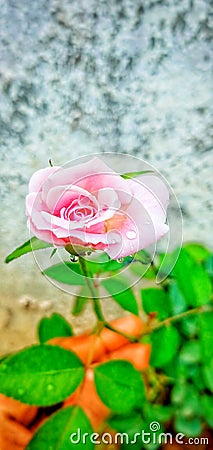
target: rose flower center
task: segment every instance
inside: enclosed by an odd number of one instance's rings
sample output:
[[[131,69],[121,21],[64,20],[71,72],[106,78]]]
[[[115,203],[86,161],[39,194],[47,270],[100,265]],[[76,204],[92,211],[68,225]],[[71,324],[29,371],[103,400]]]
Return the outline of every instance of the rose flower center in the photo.
[[[98,215],[98,205],[93,196],[93,200],[88,197],[84,197],[80,196],[77,199],[73,200],[69,206],[61,209],[60,213],[63,218],[70,221],[82,221],[86,222],[94,218]]]

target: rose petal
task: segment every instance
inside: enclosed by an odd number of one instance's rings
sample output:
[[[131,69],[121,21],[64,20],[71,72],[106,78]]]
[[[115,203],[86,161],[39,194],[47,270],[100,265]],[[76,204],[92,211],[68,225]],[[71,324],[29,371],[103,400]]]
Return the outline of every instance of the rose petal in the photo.
[[[77,185],[88,191],[92,193],[99,191],[100,189],[112,187],[115,191],[117,189],[124,193],[130,191],[126,182],[119,174],[115,172],[102,161],[96,157],[91,160],[85,163],[80,164],[72,167],[66,168],[62,168],[54,173],[51,177],[48,178],[43,187],[43,198],[46,198],[50,189],[57,186],[64,185]]]
[[[115,216],[107,222],[107,230],[109,231],[114,229],[119,231],[121,237],[120,241],[112,245],[109,245],[106,251],[111,258],[113,259],[127,256],[149,246],[154,243],[168,232],[168,227],[165,223],[165,211],[156,199],[154,195],[146,188],[140,186],[135,189],[136,181],[133,186],[136,196],[131,198],[132,200],[128,207],[123,212],[123,216],[121,215],[120,219]]]
[[[57,171],[57,170],[61,168],[57,166],[52,166],[54,167],[49,167],[36,171],[32,176],[29,182],[29,192],[38,192],[40,191],[42,186],[48,178],[50,176]]]
[[[84,243],[88,245],[91,244],[95,244],[95,245],[100,243],[106,245],[108,244],[108,240],[107,233],[96,233],[92,234],[85,231],[79,230],[70,230],[69,234],[66,236],[65,230],[63,230],[60,228],[57,229],[54,229],[54,233],[57,238],[64,238],[69,237],[72,242],[72,237],[80,239],[83,243]]]
[[[121,203],[119,199],[118,195],[114,189],[110,188],[103,188],[105,189],[100,189],[97,193],[97,197],[100,207],[100,208],[107,207],[112,207],[116,209],[117,209],[120,207]]]
[[[64,246],[69,243],[69,239],[59,239],[49,230],[38,230],[34,224],[32,222],[30,218],[28,220],[28,228],[32,236],[36,236],[37,238],[56,246]]]
[[[26,196],[26,213],[29,217],[31,215],[33,207],[37,194],[38,193],[31,193]]]
[[[165,184],[158,176],[154,175],[144,175],[131,180],[130,183],[131,189],[133,196],[139,200],[147,210],[151,216],[153,215],[154,217],[158,216],[159,220],[165,222],[166,216],[166,211],[169,201],[169,192]]]
[[[94,196],[89,192],[83,189],[78,186],[72,185],[59,185],[59,186],[51,188],[45,197],[44,192],[42,192],[42,198],[45,202],[49,211],[49,212],[53,213],[58,214],[63,207],[67,207],[71,204],[73,200],[81,195],[89,198],[92,202],[96,204],[98,209],[98,203],[95,196]]]

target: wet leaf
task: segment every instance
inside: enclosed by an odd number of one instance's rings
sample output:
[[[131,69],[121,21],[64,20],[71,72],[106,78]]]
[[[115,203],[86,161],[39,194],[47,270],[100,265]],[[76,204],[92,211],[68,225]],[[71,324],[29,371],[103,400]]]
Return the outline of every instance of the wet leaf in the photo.
[[[110,361],[95,367],[94,372],[96,389],[102,401],[111,409],[115,412],[122,413],[130,412],[133,408],[141,402],[144,396],[144,387],[141,375],[133,366],[131,363],[123,360],[113,360],[115,361]]]
[[[25,349],[6,359],[0,366],[0,392],[15,399],[19,400],[24,403],[40,406],[48,406],[56,404],[67,398],[77,387],[83,379],[84,375],[84,366],[78,357],[73,353],[58,346],[46,345],[37,345]]]

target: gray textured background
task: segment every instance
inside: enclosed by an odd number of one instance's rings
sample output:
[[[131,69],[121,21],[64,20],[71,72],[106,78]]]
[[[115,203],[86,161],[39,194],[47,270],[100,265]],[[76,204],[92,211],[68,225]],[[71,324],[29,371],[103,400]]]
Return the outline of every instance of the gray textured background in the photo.
[[[49,158],[53,159],[54,164],[62,164],[71,159],[88,153],[109,151],[129,153],[145,159],[156,166],[168,180],[178,197],[184,216],[184,240],[195,239],[212,245],[212,200],[213,196],[212,177],[212,71],[212,4],[210,0],[123,0],[119,1],[95,0],[0,0],[0,73],[1,175],[0,184],[2,195],[0,244],[2,260],[8,252],[28,238],[24,213],[24,202],[29,178],[34,170],[45,167]],[[1,267],[4,282],[1,293],[1,313],[0,326],[4,329],[12,330],[2,348],[21,344],[24,338],[32,340],[31,321],[44,310],[53,308],[66,309],[71,299],[53,287],[41,277],[31,257],[26,256],[24,260]],[[27,302],[25,296],[29,296],[30,314],[22,310]]]

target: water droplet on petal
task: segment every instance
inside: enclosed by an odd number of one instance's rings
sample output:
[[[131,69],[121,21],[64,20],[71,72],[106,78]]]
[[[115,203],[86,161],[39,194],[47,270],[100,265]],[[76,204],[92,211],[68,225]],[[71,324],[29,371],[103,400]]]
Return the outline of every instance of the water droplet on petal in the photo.
[[[148,225],[151,223],[151,222],[147,220],[146,222],[145,220],[145,224]]]
[[[134,245],[131,241],[130,243],[130,248],[133,252],[134,250]]]
[[[126,237],[131,240],[136,238],[136,232],[134,230],[130,230],[126,232]]]
[[[115,244],[116,243],[115,239],[112,239],[111,242],[111,244]]]
[[[51,384],[48,384],[47,389],[48,391],[52,391],[54,388],[55,387]]]
[[[78,262],[78,258],[79,260],[78,256],[74,255],[71,255],[70,258],[71,262]]]

